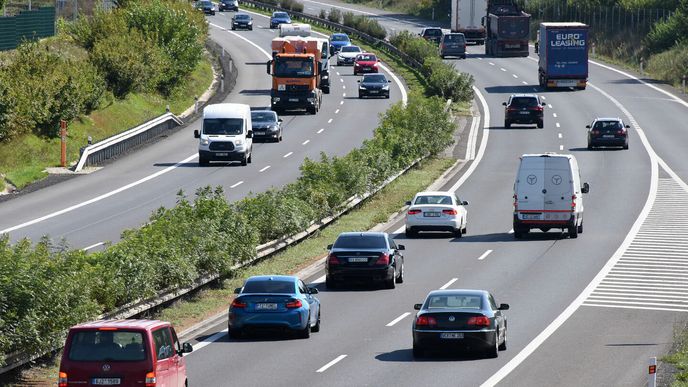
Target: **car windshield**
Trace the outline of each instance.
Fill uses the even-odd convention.
[[[206,118],[203,122],[203,133],[207,135],[238,135],[243,133],[243,119],[237,118]]]
[[[442,195],[424,195],[422,196],[418,196],[413,204],[419,205],[426,204],[433,204],[450,205],[452,204],[452,200],[450,196]]]
[[[364,54],[357,56],[356,60],[359,61],[376,61],[376,59],[375,55],[369,54]]]
[[[387,83],[387,81],[386,77],[382,74],[370,74],[364,76],[362,82],[367,83]]]
[[[349,53],[357,52],[361,52],[361,49],[357,46],[344,46],[346,47],[342,47],[341,52],[345,53],[346,52],[351,52]]]
[[[313,76],[314,72],[313,60],[308,58],[301,59],[299,58],[277,58],[275,62],[275,76],[280,77],[295,77],[308,78]]]
[[[618,130],[622,129],[622,125],[620,122],[616,121],[597,121],[594,126],[593,128],[597,130]]]
[[[426,29],[424,33],[424,36],[430,36],[434,37],[443,35],[442,34],[442,31],[439,29]]]
[[[288,14],[284,12],[276,12],[271,16],[274,18],[288,18]]]
[[[251,115],[252,121],[269,122],[276,122],[277,120],[277,116],[275,112],[269,111],[262,111],[258,112],[252,112]]]
[[[245,14],[237,14],[236,16],[235,14],[235,19],[238,20],[249,20],[250,18],[250,16]]]
[[[336,42],[345,41],[343,42],[349,41],[349,40],[348,36],[344,35],[333,35],[331,39],[333,41],[338,41]]]
[[[511,107],[519,108],[520,107],[533,107],[538,106],[538,100],[534,97],[513,97],[510,104]]]
[[[463,35],[453,34],[449,34],[451,35],[445,35],[444,40],[446,42],[463,42],[465,39]]]
[[[79,331],[72,336],[71,345],[68,356],[70,360],[75,361],[141,361],[146,359],[146,352],[144,349],[143,336],[141,332],[120,330],[114,331],[97,331]]]
[[[425,307],[428,309],[445,309],[449,308],[472,309],[478,310],[482,309],[482,297],[479,295],[437,295],[433,296],[430,296],[426,302]]]
[[[384,235],[368,235],[364,234],[362,235],[345,235],[339,236],[332,248],[364,249],[383,249],[387,247]]]
[[[246,282],[246,283],[241,293],[280,293],[291,294],[295,292],[295,288],[294,283],[290,281],[278,280],[254,280]]]
[[[201,1],[200,3],[199,1],[199,6],[204,6],[204,7],[208,6],[212,6],[212,5],[211,1]]]

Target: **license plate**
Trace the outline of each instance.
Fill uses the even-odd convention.
[[[603,138],[615,138],[615,135],[603,135]]]
[[[372,93],[370,94],[376,94],[380,92],[376,90],[372,90],[368,92]]]
[[[520,44],[505,44],[504,48],[520,48]]]
[[[577,81],[573,80],[560,80],[556,82],[559,87],[573,87],[577,86]]]
[[[119,378],[93,378],[91,384],[96,385],[117,385],[121,384],[121,379]]]
[[[290,98],[289,101],[292,102],[297,102],[300,100],[297,98]]]
[[[219,157],[223,157],[224,155],[224,157],[228,156],[228,153],[226,152],[218,152],[214,154]]]
[[[264,135],[267,133],[263,131],[258,131],[254,133],[257,135]]]
[[[464,336],[463,333],[453,332],[444,332],[440,334],[440,338],[443,339],[463,339]]]
[[[347,260],[350,262],[368,262],[368,258],[366,257],[352,257]]]
[[[424,217],[440,217],[440,213],[438,212],[425,212],[423,213]]]
[[[522,112],[518,112],[523,115],[527,115],[531,113],[527,111],[520,111]]]
[[[273,310],[277,309],[277,304],[275,303],[260,303],[256,304],[256,309],[259,310]]]
[[[522,214],[522,219],[527,220],[539,220],[541,216],[541,214]]]

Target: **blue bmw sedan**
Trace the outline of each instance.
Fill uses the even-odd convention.
[[[240,338],[248,331],[252,329],[276,329],[295,332],[302,338],[308,338],[311,332],[318,332],[320,328],[320,302],[314,295],[318,293],[318,289],[307,287],[302,280],[294,276],[270,275],[268,276],[254,276],[249,278],[242,287],[235,290],[238,295],[231,304],[229,310],[228,332],[231,338]]]

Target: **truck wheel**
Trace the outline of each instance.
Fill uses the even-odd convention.
[[[578,236],[578,227],[574,225],[574,226],[568,228],[568,233],[570,238],[573,239],[577,238]]]

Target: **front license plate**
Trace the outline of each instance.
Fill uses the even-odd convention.
[[[522,214],[522,219],[525,220],[539,220],[541,216],[541,214]]]
[[[258,131],[254,133],[257,135],[264,135],[267,133],[263,131]]]
[[[256,304],[256,309],[259,310],[273,310],[277,309],[277,304],[275,303],[260,303]]]
[[[297,102],[299,101],[298,98],[290,98],[289,101],[292,102]]]
[[[226,152],[218,152],[214,154],[219,157],[224,157],[228,156],[228,153]]]
[[[440,213],[438,212],[424,212],[424,217],[440,217]]]
[[[121,383],[121,379],[119,378],[93,378],[91,384],[96,385],[120,385]]]
[[[366,257],[352,257],[347,260],[350,262],[368,262],[368,258]]]
[[[440,334],[440,338],[443,339],[463,339],[463,333],[453,332],[444,332]]]

